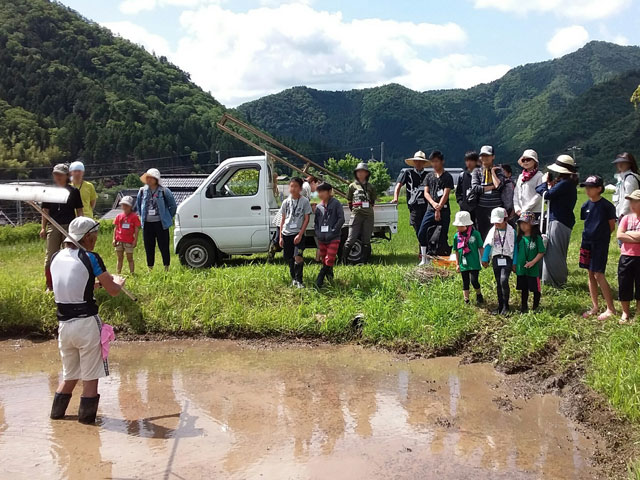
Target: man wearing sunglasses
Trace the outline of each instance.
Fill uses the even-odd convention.
[[[96,221],[87,217],[76,217],[69,225],[68,236],[64,240],[64,248],[53,256],[51,264],[51,273],[59,323],[58,334],[58,343],[63,366],[63,379],[55,393],[50,418],[55,419],[63,419],[74,389],[80,379],[84,384],[78,412],[78,422],[90,424],[95,422],[100,395],[98,393],[98,379],[109,375],[107,360],[103,356],[101,333],[103,324],[98,314],[98,308],[93,292],[97,282],[112,296],[119,295],[125,279],[108,273],[100,256],[93,251],[97,242],[99,225]],[[83,248],[77,248],[76,242]]]

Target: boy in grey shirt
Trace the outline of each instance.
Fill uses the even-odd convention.
[[[284,200],[280,210],[281,217],[279,242],[283,250],[284,257],[288,262],[293,286],[299,288],[304,288],[303,279],[303,260],[304,244],[303,240],[304,234],[307,228],[312,210],[309,200],[301,195],[303,183],[302,179],[296,177],[291,179],[289,186],[290,196]]]

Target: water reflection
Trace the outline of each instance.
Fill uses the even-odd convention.
[[[510,399],[499,384],[499,376],[487,365],[460,366],[455,358],[406,362],[385,354],[352,347],[304,349],[260,350],[239,347],[230,342],[174,342],[114,345],[112,357],[112,376],[101,384],[100,424],[85,427],[74,421],[50,422],[47,415],[58,380],[59,363],[54,342],[16,349],[0,342],[0,478],[189,478],[221,476],[227,478],[460,478],[595,478],[588,462],[595,446],[559,415],[556,397],[535,397],[526,402]],[[69,414],[76,413],[79,390],[69,406]]]

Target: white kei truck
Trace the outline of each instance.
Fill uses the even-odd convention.
[[[277,197],[277,187],[274,183],[274,163],[266,152],[264,155],[225,159],[192,195],[179,205],[175,219],[174,248],[182,264],[194,268],[206,268],[219,264],[233,255],[250,255],[269,252],[273,236],[279,226],[274,222],[280,207]],[[392,235],[397,233],[398,213],[396,204],[377,204],[375,208],[375,225],[373,238],[390,240]],[[360,263],[363,256],[362,242],[356,242],[348,259],[350,263]],[[316,248],[312,216],[303,241],[308,248]],[[343,244],[348,231],[350,209],[345,205],[345,225],[343,229]]]

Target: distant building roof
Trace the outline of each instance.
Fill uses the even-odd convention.
[[[192,174],[190,175],[163,175],[162,180],[162,185],[172,190],[179,188],[185,188],[192,189],[194,192],[209,176],[205,174]]]

